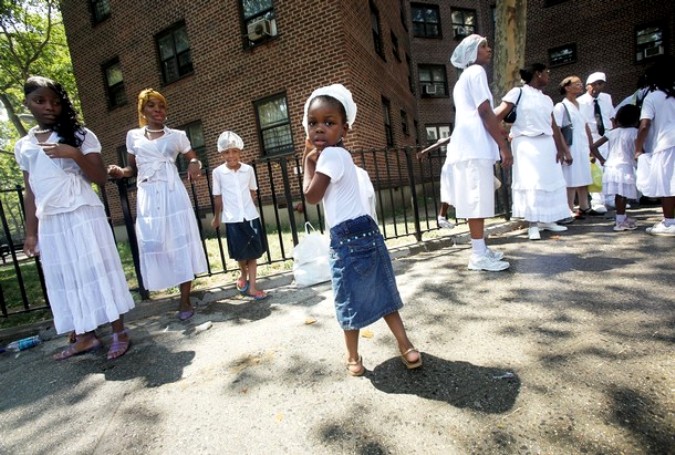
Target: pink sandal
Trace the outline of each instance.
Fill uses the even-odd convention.
[[[127,340],[120,340],[119,335],[124,333],[128,337],[128,333],[126,329],[119,333],[113,332],[113,340],[110,348],[107,355],[107,360],[112,360],[120,357],[125,354],[128,350],[131,343],[131,339],[127,338]]]

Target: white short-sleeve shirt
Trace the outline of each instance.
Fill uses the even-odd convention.
[[[487,159],[495,161],[499,160],[499,152],[497,144],[487,131],[478,112],[478,108],[483,102],[488,101],[491,109],[493,105],[493,98],[489,88],[485,71],[482,66],[474,64],[462,72],[453,90],[453,97],[456,109],[455,120],[455,128],[451,136],[451,140],[448,146],[448,162],[453,163],[461,161],[481,159]]]
[[[585,93],[577,98],[577,102],[579,103],[580,109],[585,116],[593,137],[594,141],[601,137],[598,132],[595,116],[594,103],[595,99],[589,93]],[[611,119],[614,113],[614,108],[611,97],[609,94],[603,92],[598,95],[597,99],[599,104],[605,130],[608,131],[612,129],[612,123]]]
[[[517,87],[512,89],[504,96],[502,101],[505,101],[515,105],[520,94],[520,99],[518,102],[516,120],[512,126],[510,132],[510,137],[547,135],[552,136],[551,115],[553,111],[553,102],[550,97],[544,94],[539,90],[526,84],[522,87]]]
[[[250,192],[258,189],[253,168],[245,163],[240,163],[240,168],[236,170],[229,169],[226,164],[222,164],[214,169],[212,175],[212,192],[214,196],[221,196],[223,208],[220,221],[224,223],[233,223],[260,218]]]
[[[675,146],[675,97],[669,97],[668,99],[663,91],[658,90],[649,93],[644,99],[641,112],[640,119],[648,119],[652,121],[650,129],[653,129],[653,152],[658,152],[666,150]]]
[[[138,128],[128,131],[126,139],[126,145],[128,153],[135,156],[138,170],[138,180],[150,179],[155,180],[170,180],[176,171],[168,164],[174,164],[179,153],[184,154],[191,150],[191,145],[184,131],[164,127],[164,135],[150,141],[145,135],[145,128]]]
[[[329,177],[331,180],[324,194],[323,199],[326,221],[329,226],[336,226],[344,221],[357,218],[367,214],[361,198],[359,182],[356,168],[351,155],[347,150],[341,147],[327,147],[321,153],[316,164],[316,171]]]
[[[604,164],[605,167],[629,165],[635,165],[635,140],[638,132],[637,128],[633,127],[624,128],[618,127],[606,133],[609,146],[609,152],[608,157]]]

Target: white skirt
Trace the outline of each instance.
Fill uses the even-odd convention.
[[[641,182],[640,190],[646,196],[654,198],[675,196],[675,146],[663,151],[651,153],[649,168],[648,178]]]
[[[174,189],[170,189],[168,183],[163,181],[154,181],[150,182],[138,182],[136,231],[140,255],[140,262],[144,288],[150,290],[160,290],[176,286],[182,283],[192,281],[196,275],[207,271],[206,257],[202,246],[196,219],[186,190],[180,181],[176,182]]]
[[[494,160],[473,160],[461,161],[451,164],[452,183],[448,204],[455,206],[456,217],[470,219],[489,218],[494,216],[494,195],[495,191],[494,170]]]
[[[603,193],[610,196],[613,195],[617,195],[632,199],[637,199],[637,194],[635,168],[632,164],[623,164],[622,165],[612,166],[607,166],[603,167]]]
[[[570,148],[570,152],[573,159],[572,164],[562,166],[563,174],[568,188],[575,188],[590,185],[592,182],[591,168],[589,154],[589,149],[587,144],[577,144],[578,139],[575,135],[575,142]]]
[[[82,206],[74,211],[55,215],[44,216],[39,220],[38,229],[41,262],[44,273],[46,287],[57,333],[64,333],[74,330],[79,334],[95,330],[98,326],[118,320],[121,315],[134,308],[134,302],[131,296],[111,230],[102,207]]]
[[[446,203],[452,205],[451,201],[452,199],[452,165],[446,161],[442,168],[440,179],[440,194],[441,202]]]

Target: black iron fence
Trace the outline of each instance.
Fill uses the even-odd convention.
[[[439,176],[446,156],[440,152],[432,152],[419,161],[416,157],[417,148],[406,147],[395,149],[372,149],[353,152],[354,162],[368,172],[375,190],[378,223],[386,240],[410,236],[412,241],[421,241],[425,233],[438,229],[436,219],[440,202]],[[268,249],[258,264],[271,264],[292,260],[293,247],[297,244],[306,222],[311,222],[316,229],[324,231],[325,227],[321,206],[307,204],[302,193],[302,165],[300,155],[259,158],[252,163],[259,186],[257,205],[268,240]],[[26,257],[22,254],[24,225],[22,186],[0,190],[0,218],[2,222],[0,280],[0,314],[4,318],[37,310],[45,310],[49,306],[39,259]],[[134,226],[136,188],[124,179],[107,188],[116,188],[119,198],[109,198],[105,188],[101,188],[100,194],[118,244],[130,250],[136,282],[130,289],[139,293],[143,300],[150,297],[143,285]],[[188,184],[187,188],[192,200],[195,216],[198,221],[203,248],[209,260],[207,275],[211,276],[236,269],[236,263],[228,259],[220,232],[210,227],[213,202],[210,170],[205,168],[203,174],[205,178],[196,184]],[[509,217],[510,197],[508,184],[504,184],[498,194],[495,208],[497,216]],[[505,183],[508,178],[497,165],[495,174]]]

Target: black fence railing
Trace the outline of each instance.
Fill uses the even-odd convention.
[[[376,211],[380,228],[386,240],[409,236],[416,241],[421,241],[425,233],[438,229],[436,219],[440,202],[439,176],[446,156],[440,152],[432,152],[419,161],[416,157],[417,148],[402,148],[361,150],[353,152],[354,162],[368,172],[376,193]],[[259,186],[257,205],[268,240],[268,249],[258,263],[262,265],[292,260],[293,247],[297,244],[305,223],[309,221],[322,233],[326,228],[321,206],[307,204],[302,193],[302,165],[300,155],[259,158],[252,163]],[[37,310],[45,310],[49,306],[39,259],[26,257],[22,254],[24,218],[22,188],[17,186],[10,189],[0,190],[0,219],[2,223],[0,279],[0,316],[4,318]],[[211,194],[211,172],[204,168],[202,181],[187,186],[192,202],[208,264],[207,276],[211,276],[236,270],[238,264],[227,257],[220,230],[213,230],[209,223],[214,204]],[[119,198],[113,208],[105,188],[101,188],[100,195],[118,244],[128,243],[137,285],[130,288],[139,293],[142,299],[149,299],[149,294],[143,284],[134,226],[136,189],[124,180],[115,182]],[[510,194],[509,176],[497,166],[495,170],[497,176],[504,183],[498,193],[495,210],[497,216],[509,218]]]

